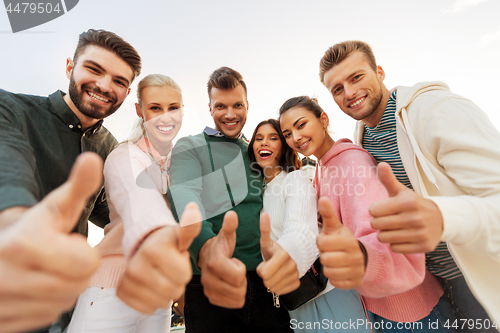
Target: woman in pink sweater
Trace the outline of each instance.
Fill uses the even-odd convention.
[[[142,240],[155,229],[169,225],[178,226],[168,206],[166,195],[169,184],[169,176],[168,172],[173,140],[181,127],[183,115],[181,89],[171,78],[157,73],[145,77],[138,83],[138,101],[136,108],[138,117],[128,141],[121,144],[106,159],[104,170],[105,187],[110,213],[110,222],[104,230],[106,237],[96,246],[102,257],[100,266],[92,278],[88,289],[79,297],[71,323],[68,328],[68,333],[150,333],[159,332],[164,333],[169,331],[171,314],[170,307],[158,310],[152,315],[143,314],[130,307],[117,297],[116,289],[124,273],[127,259],[132,256]]]
[[[318,161],[314,183],[318,197],[328,197],[333,205],[334,211],[340,222],[348,229],[346,239],[352,238],[357,258],[364,258],[364,268],[360,274],[360,283],[355,284],[367,310],[375,315],[376,321],[372,326],[382,332],[438,332],[433,325],[438,318],[434,310],[440,301],[443,291],[438,281],[426,270],[424,254],[405,255],[392,252],[389,246],[378,241],[376,231],[371,228],[368,208],[374,202],[388,197],[387,191],[377,178],[375,160],[367,151],[355,145],[349,139],[342,139],[335,142],[328,133],[329,118],[315,100],[305,96],[288,99],[280,109],[280,126],[288,145],[296,151],[306,156],[314,155]],[[330,283],[344,289],[348,284],[330,277]],[[314,309],[301,309],[314,316]],[[328,277],[329,264],[325,264],[325,273]],[[326,259],[329,254],[321,253]]]

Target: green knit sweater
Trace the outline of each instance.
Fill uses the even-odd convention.
[[[238,214],[237,242],[233,256],[243,262],[248,270],[255,270],[257,266],[262,260],[260,249],[260,233],[259,224],[262,205],[262,193],[263,177],[251,170],[251,163],[247,153],[248,145],[245,140],[211,136],[201,133],[197,135],[185,137],[179,140],[173,149],[170,172],[171,183],[168,194],[173,214],[177,221],[188,202],[196,202],[200,208],[203,218],[202,230],[191,246],[190,251],[194,275],[202,273],[197,265],[199,252],[204,243],[209,239],[216,236],[221,228],[224,215],[227,211],[232,210]]]

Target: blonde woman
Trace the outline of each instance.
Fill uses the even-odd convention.
[[[170,78],[159,74],[153,74],[147,76],[139,82],[136,109],[138,117],[128,141],[121,144],[107,158],[104,169],[105,185],[110,213],[110,222],[105,229],[105,237],[96,247],[101,253],[102,261],[87,290],[80,296],[71,322],[68,328],[68,333],[95,332],[131,333],[136,332],[168,332],[170,325],[170,305],[149,315],[134,310],[118,298],[116,294],[117,287],[124,273],[127,259],[133,256],[141,240],[154,230],[167,225],[177,225],[167,204],[166,194],[169,183],[169,168],[172,143],[182,124],[183,104],[180,87]],[[151,290],[137,290],[143,293],[151,293]]]

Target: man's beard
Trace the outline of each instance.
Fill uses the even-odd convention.
[[[370,115],[371,115],[379,108],[381,101],[382,103],[383,96],[383,92],[381,86],[380,87],[378,98],[374,99],[373,98],[371,102],[369,105],[371,110]]]
[[[97,119],[102,119],[112,114],[120,107],[122,103],[118,104],[112,104],[116,101],[106,93],[102,92],[98,87],[88,88],[85,84],[81,86],[82,90],[79,92],[72,74],[70,80],[69,91],[69,95],[73,103],[80,112],[84,115],[90,118]],[[111,100],[111,104],[107,110],[103,110],[103,107],[98,105],[93,105],[89,103],[83,103],[83,94],[86,94],[86,90],[92,91],[105,97]]]
[[[371,116],[379,107],[383,99],[383,93],[381,85],[379,85],[379,94],[374,96],[373,97],[370,101],[368,108],[365,113],[361,114],[357,114],[349,112],[346,113],[351,117],[356,120],[361,121]]]

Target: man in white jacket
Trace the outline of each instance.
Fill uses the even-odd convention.
[[[500,305],[498,277],[500,273],[500,180],[500,134],[481,110],[469,100],[451,93],[447,85],[441,82],[420,83],[412,87],[398,87],[390,92],[383,83],[386,74],[376,63],[372,50],[365,42],[349,41],[330,46],[320,63],[320,78],[342,111],[358,121],[354,140],[369,151],[379,162],[379,177],[389,191],[390,199],[373,204],[370,209],[373,227],[380,230],[379,241],[391,244],[392,251],[404,253],[426,252],[428,270],[439,278],[454,308],[458,330],[486,331],[497,325],[500,318]],[[490,319],[474,298],[473,293],[488,312]],[[466,319],[473,319],[474,325],[463,325]]]

